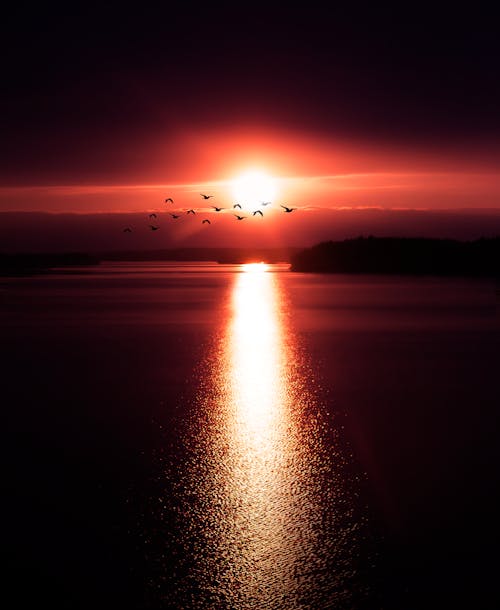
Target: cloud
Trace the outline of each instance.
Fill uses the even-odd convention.
[[[36,212],[13,213],[9,212],[0,213],[0,243],[3,252],[72,251],[106,252],[120,250],[149,250],[182,247],[305,247],[321,241],[344,239],[361,235],[453,238],[458,239],[474,239],[483,236],[500,235],[500,209],[480,210],[400,210],[377,208],[316,209],[298,210],[291,214],[284,214],[277,210],[261,219],[250,218],[240,223],[235,222],[232,212],[218,214],[207,210],[204,215],[185,215],[175,221],[163,213],[155,222],[161,229],[152,233],[148,227],[150,222],[146,213],[53,214]],[[209,226],[202,226],[201,219],[209,215],[213,223]],[[133,233],[122,233],[125,226],[133,227]]]

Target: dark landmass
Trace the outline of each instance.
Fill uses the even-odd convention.
[[[101,260],[114,261],[213,261],[226,264],[233,263],[233,264],[264,261],[269,263],[290,262],[293,255],[299,252],[299,248],[252,248],[248,247],[236,248],[226,247],[224,248],[186,248],[131,251],[120,251],[100,252],[98,255]]]
[[[336,242],[331,241],[318,244],[311,248],[299,252],[292,256],[291,270],[302,272],[401,274],[424,275],[489,276],[500,276],[500,237],[464,242],[454,240],[415,238],[377,238],[370,236]]]
[[[48,272],[53,268],[97,265],[100,261],[98,256],[82,253],[63,253],[45,254],[37,253],[35,254],[27,253],[25,254],[0,254],[0,275],[5,276],[18,276],[39,274]]]
[[[65,253],[44,253],[0,254],[0,276],[16,276],[48,273],[55,268],[67,268],[96,265],[103,261],[210,261],[222,264],[235,264],[255,262],[282,263],[291,262],[291,271],[337,273],[364,273],[432,275],[500,276],[500,237],[488,238],[465,242],[454,240],[419,238],[378,238],[370,236],[340,241],[323,242],[305,250],[297,248],[188,248],[99,252],[94,254],[69,252]]]
[[[75,267],[96,265],[103,261],[210,261],[225,264],[234,264],[264,261],[270,263],[290,262],[292,255],[298,252],[299,248],[180,248],[178,249],[166,249],[131,251],[119,251],[99,252],[94,254],[76,253],[44,253],[0,254],[0,276],[17,276],[47,273],[54,268]]]

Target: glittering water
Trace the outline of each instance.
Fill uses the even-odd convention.
[[[302,608],[351,607],[352,580],[356,573],[352,560],[356,553],[360,523],[354,518],[353,491],[346,479],[345,458],[336,447],[335,431],[327,426],[317,403],[311,369],[295,338],[278,274],[268,273],[265,265],[245,265],[242,273],[235,274],[228,306],[231,313],[200,370],[202,379],[191,419],[182,440],[187,457],[184,461],[172,464],[164,473],[166,486],[175,481],[169,510],[162,497],[159,521],[169,513],[176,512],[175,527],[159,528],[159,532],[176,540],[167,541],[170,553],[175,546],[177,557],[173,564],[160,552],[151,586],[153,599],[167,607],[198,608]]]
[[[5,553],[10,563],[5,579],[15,597],[28,596],[27,606],[49,598],[54,608],[213,608],[290,608],[409,609],[461,607],[466,599],[470,608],[499,608],[495,557],[497,553],[499,445],[498,374],[500,327],[498,283],[489,279],[298,274],[274,265],[267,268],[209,263],[146,263],[115,263],[39,276],[0,279],[0,316],[4,465]]]

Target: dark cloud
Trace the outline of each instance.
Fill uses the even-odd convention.
[[[239,223],[236,232],[234,218],[228,216],[221,218],[209,214],[213,224],[209,228],[196,219],[187,226],[184,217],[182,225],[163,216],[156,222],[160,229],[154,232],[150,230],[147,214],[126,213],[100,214],[52,214],[31,212],[19,213],[0,213],[0,251],[5,253],[24,252],[60,252],[69,251],[98,252],[150,250],[165,248],[194,247],[305,247],[324,240],[340,240],[361,235],[447,238],[467,240],[500,235],[500,214],[498,210],[440,210],[436,211],[361,209],[357,210],[317,210],[284,215],[263,229],[262,224]],[[129,226],[133,228],[133,233],[124,233],[123,229]]]

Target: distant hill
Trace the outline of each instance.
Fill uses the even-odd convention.
[[[48,254],[44,253],[6,254],[0,254],[0,275],[7,276],[18,276],[45,273],[52,268],[96,265],[100,262],[98,257],[83,253],[60,253]]]
[[[220,247],[208,248],[183,248],[136,251],[118,251],[100,252],[98,255],[101,260],[116,261],[212,261],[222,263],[243,263],[264,261],[269,263],[290,262],[292,255],[298,252],[299,248],[254,248],[250,247],[234,248]]]
[[[93,254],[66,252],[68,253],[32,253],[0,254],[0,276],[14,276],[40,274],[49,272],[53,268],[76,267],[96,265],[103,261],[135,261],[139,262],[156,261],[211,261],[220,263],[233,264],[265,261],[271,263],[290,262],[292,255],[300,250],[297,248],[179,248],[174,249],[115,251],[101,252]]]
[[[483,276],[500,276],[500,237],[464,242],[454,240],[415,238],[391,238],[359,237],[355,239],[324,242],[299,252],[292,256],[291,270],[303,272],[409,274]]]

